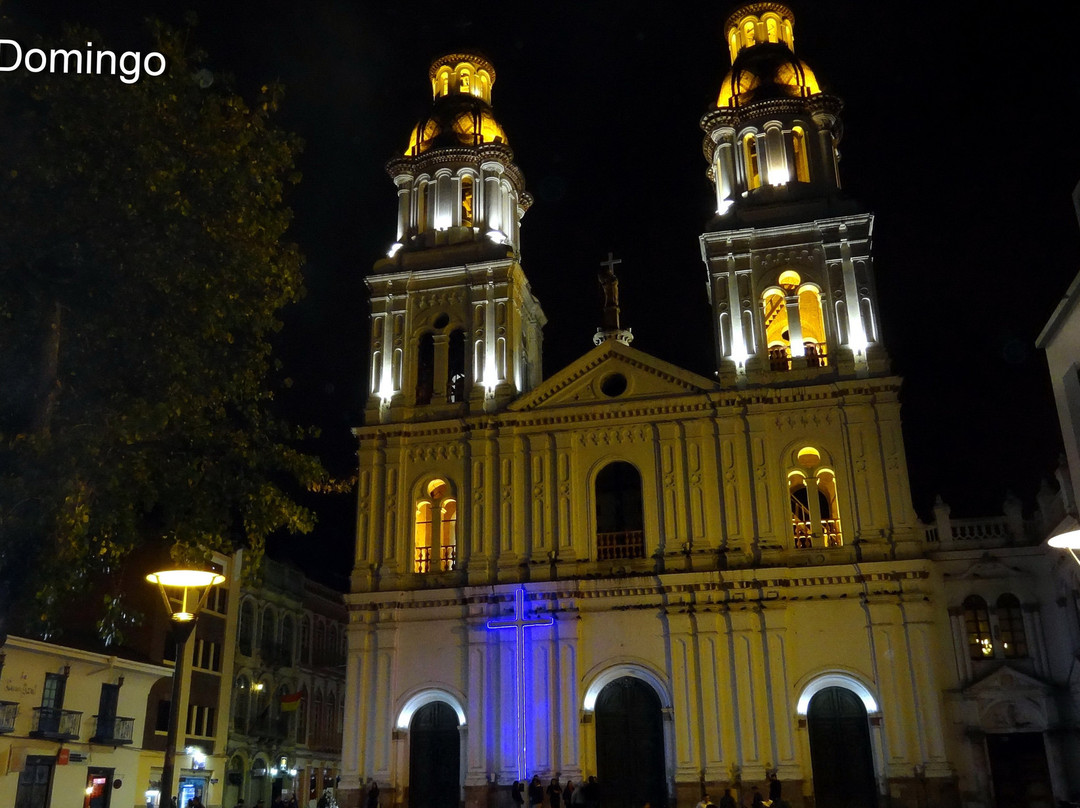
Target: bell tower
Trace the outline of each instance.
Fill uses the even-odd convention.
[[[479,411],[494,411],[541,381],[541,329],[546,320],[520,265],[520,221],[532,201],[501,126],[495,119],[490,100],[496,72],[488,60],[477,54],[453,53],[434,60],[429,71],[433,100],[430,112],[415,125],[404,153],[386,166],[398,190],[396,237],[385,258],[376,262],[367,280],[371,303],[370,376],[366,420],[370,423],[457,417]]]
[[[716,106],[700,120],[705,133],[704,150],[716,196],[716,215],[701,238],[702,257],[707,266],[719,379],[726,386],[799,383],[888,374],[888,360],[880,339],[871,255],[873,217],[841,192],[838,144],[842,135],[841,100],[823,91],[813,70],[794,54],[794,16],[787,6],[773,1],[743,5],[728,18],[723,29],[733,64],[722,83]]]

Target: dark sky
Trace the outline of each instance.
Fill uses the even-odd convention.
[[[623,315],[636,334],[635,347],[705,375],[714,369],[703,266],[697,242],[713,203],[697,121],[715,99],[729,62],[721,26],[736,4],[698,2],[631,4],[615,2],[466,4],[418,2],[117,2],[106,4],[9,0],[0,9],[27,29],[49,35],[66,19],[101,29],[113,48],[151,49],[140,21],[154,15],[179,25],[190,7],[200,19],[192,38],[209,53],[212,69],[233,74],[245,96],[267,80],[283,81],[287,92],[280,123],[304,137],[303,182],[292,195],[296,238],[307,258],[308,299],[289,313],[279,347],[295,383],[287,399],[299,419],[323,426],[328,459],[340,469],[348,468],[354,450],[349,433],[362,408],[367,309],[362,278],[393,239],[396,195],[383,165],[405,147],[410,129],[431,103],[426,71],[433,56],[474,47],[490,57],[498,73],[492,102],[536,201],[523,223],[523,266],[551,322],[544,333],[546,376],[588,351],[598,319],[594,271],[609,249],[619,256]],[[1007,489],[1033,507],[1035,491],[1056,466],[1060,440],[1044,362],[1033,341],[1080,265],[1080,236],[1069,195],[1080,176],[1080,71],[1065,30],[1046,13],[1030,18],[1028,4],[935,4],[932,17],[921,5],[853,0],[794,2],[796,53],[810,64],[824,88],[845,100],[841,176],[846,191],[876,213],[874,252],[886,345],[905,383],[903,415],[916,511],[925,516],[938,492],[959,516],[998,514]],[[320,505],[325,517],[316,542],[280,542],[277,551],[327,578],[348,568],[352,501]]]

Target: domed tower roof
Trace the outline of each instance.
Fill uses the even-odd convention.
[[[475,147],[487,144],[509,145],[505,133],[495,118],[491,106],[491,88],[495,80],[495,71],[491,63],[484,57],[474,53],[453,53],[440,57],[433,62],[429,72],[434,100],[430,113],[413,128],[405,155],[415,157],[434,148]]]
[[[761,2],[742,6],[729,17],[725,24],[725,34],[732,60],[732,67],[723,81],[717,104],[719,108],[740,106],[757,101],[774,100],[789,98],[808,98],[821,92],[816,76],[806,63],[796,57],[793,51],[793,14],[787,6],[772,2]]]

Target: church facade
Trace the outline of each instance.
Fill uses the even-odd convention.
[[[538,776],[577,784],[596,776],[604,808],[687,806],[730,789],[745,803],[775,780],[791,805],[990,805],[1011,787],[1064,799],[1080,789],[1070,648],[1080,647],[1079,611],[1054,605],[1070,590],[1054,577],[1060,566],[1018,516],[966,528],[941,509],[937,525],[921,525],[911,506],[898,393],[880,332],[871,252],[874,217],[842,194],[837,159],[841,106],[794,53],[793,15],[782,3],[762,2],[736,10],[724,27],[733,65],[702,124],[717,213],[700,238],[715,336],[716,376],[706,379],[634,348],[620,321],[614,260],[600,274],[606,305],[593,350],[546,379],[541,374],[543,312],[520,261],[519,222],[532,202],[491,103],[495,67],[476,53],[449,54],[431,64],[432,109],[388,168],[398,191],[397,240],[367,278],[371,298],[370,393],[359,440],[358,515],[350,614],[340,803],[357,807],[373,781],[384,805],[447,808],[510,804],[510,784]],[[1019,777],[1003,774],[1021,750],[1030,763]]]

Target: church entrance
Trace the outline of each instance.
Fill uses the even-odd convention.
[[[417,710],[410,723],[409,808],[459,808],[461,789],[460,776],[460,737],[456,712],[451,706],[443,702],[432,702]]]
[[[986,741],[990,761],[996,806],[1000,808],[1052,808],[1054,804],[1044,740],[1042,733],[1009,733],[1005,734],[987,734]]]
[[[819,808],[863,808],[877,805],[877,793],[867,712],[859,696],[846,688],[827,687],[815,694],[810,702],[807,715],[812,767],[815,804]]]
[[[597,698],[595,709],[597,774],[600,792],[600,801],[604,808],[641,808],[646,801],[654,808],[667,806],[667,790],[661,704],[657,695],[649,685],[635,677],[622,677],[605,686]]]

